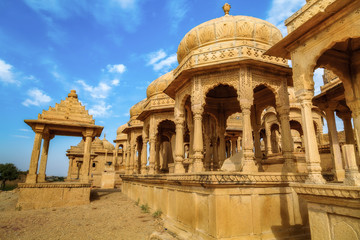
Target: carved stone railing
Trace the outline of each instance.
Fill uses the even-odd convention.
[[[91,184],[83,183],[76,183],[62,182],[59,182],[55,183],[19,183],[18,186],[20,188],[90,188],[91,186]]]
[[[347,186],[339,184],[305,184],[293,183],[289,185],[297,192],[295,193],[299,194],[320,196],[333,197],[344,198],[355,199],[359,199],[360,201],[360,187],[351,186]]]
[[[252,174],[236,173],[202,173],[198,174],[171,174],[167,175],[163,174],[153,175],[119,175],[123,180],[134,181],[146,182],[153,183],[164,183],[182,185],[251,185],[258,184],[256,185],[286,184],[300,182],[300,183],[304,182],[307,176],[306,174],[299,174],[291,173],[287,174],[277,173],[256,173]]]

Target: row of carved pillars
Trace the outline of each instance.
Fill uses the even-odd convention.
[[[297,93],[297,99],[301,105],[301,109],[303,126],[306,160],[307,161],[308,177],[307,182],[312,183],[325,183],[325,179],[321,176],[320,155],[318,150],[318,146],[313,123],[311,110],[312,108],[312,103],[313,91],[307,90],[299,90]],[[325,109],[330,138],[331,147],[334,163],[334,170],[337,180],[343,181],[345,175],[343,167],[341,153],[337,133],[334,113],[334,109],[329,106]],[[344,122],[344,126],[346,137],[346,144],[355,144],[351,123],[351,119],[349,113],[339,116]],[[359,107],[349,105],[350,109],[356,111],[352,113],[354,121],[355,129],[355,133],[360,132],[360,111]],[[352,159],[344,159],[345,165],[345,170],[352,171],[357,171],[356,161],[355,163],[355,157]],[[358,135],[356,140],[359,141]],[[313,79],[306,79],[309,81]]]
[[[258,168],[255,163],[254,158],[261,160],[260,138],[260,129],[255,127],[258,125],[252,124],[251,111],[252,103],[247,100],[241,100],[240,104],[242,115],[243,124],[242,143],[242,147],[244,158],[243,172],[257,172]],[[277,109],[279,116],[281,125],[281,129],[284,137],[282,137],[283,153],[285,160],[284,169],[289,172],[295,171],[295,167],[293,153],[293,144],[290,130],[289,115],[289,107],[279,107]],[[200,172],[204,171],[203,159],[204,143],[203,145],[202,122],[203,110],[199,109],[193,109],[194,134],[193,151],[193,172]],[[176,128],[175,171],[175,173],[184,173],[185,171],[183,164],[184,158],[183,137],[184,133],[185,119],[184,117],[176,116],[175,120]],[[254,153],[253,129],[254,131],[254,136],[256,152],[256,157]],[[224,146],[219,147],[225,151],[225,139],[224,141]],[[224,159],[219,158],[220,165]],[[221,137],[220,139],[220,146],[221,144]],[[234,143],[233,146],[237,146]]]
[[[46,170],[50,141],[54,136],[50,134],[48,130],[45,125],[41,124],[37,124],[33,129],[35,133],[35,136],[33,148],[31,156],[29,171],[26,178],[26,183],[36,183],[45,182],[46,174]],[[94,129],[87,129],[83,132],[83,136],[85,139],[83,162],[81,169],[80,181],[84,183],[89,183],[90,156],[91,158],[91,146],[94,135]],[[40,154],[41,150],[41,156],[39,169],[38,169]]]

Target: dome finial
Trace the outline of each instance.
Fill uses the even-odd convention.
[[[226,17],[227,16],[229,15],[230,8],[231,10],[231,5],[227,3],[225,3],[223,7],[222,7],[224,11]]]
[[[68,95],[69,98],[78,98],[77,93],[76,95],[76,90],[71,90],[71,91]]]

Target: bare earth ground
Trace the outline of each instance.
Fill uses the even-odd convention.
[[[4,192],[0,192],[0,240],[15,239],[24,239],[28,240],[35,239],[87,239],[109,239],[132,240],[139,240],[148,239],[151,233],[157,230],[161,229],[161,224],[148,213],[142,213],[140,207],[120,192],[97,192],[89,205],[35,210],[17,211],[15,209],[18,197],[18,190]]]

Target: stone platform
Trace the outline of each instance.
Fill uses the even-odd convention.
[[[17,208],[22,210],[35,209],[54,207],[72,206],[76,205],[89,204],[90,202],[90,184],[79,183],[61,182],[57,182],[55,183],[20,183],[18,186],[20,189],[19,197],[17,205]]]
[[[263,173],[255,174],[227,173],[202,173],[196,174],[142,175],[122,175],[123,183],[122,192],[141,205],[148,204],[152,212],[161,210],[163,214],[165,227],[170,231],[174,233],[181,239],[266,239],[310,239],[306,202],[298,198],[296,194],[289,185],[290,182],[303,182],[307,176],[300,174]]]
[[[327,239],[331,240],[342,239],[360,239],[360,186],[346,186],[339,184],[301,184],[297,183],[291,185],[298,195],[300,199],[305,199],[308,203],[308,208],[312,239]]]

